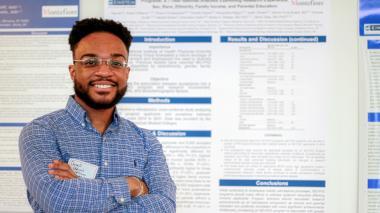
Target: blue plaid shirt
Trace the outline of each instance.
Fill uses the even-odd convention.
[[[91,124],[84,110],[70,96],[66,108],[46,115],[34,120],[23,128],[19,140],[19,145],[23,177],[26,184],[29,202],[35,212],[175,212],[175,205],[176,187],[170,176],[161,145],[151,132],[140,128],[131,122],[119,116],[117,112],[114,113],[113,120],[102,136]],[[66,162],[71,158],[75,158],[99,166],[98,171],[95,179],[80,178],[68,180],[58,180],[48,174],[48,165],[54,158]],[[135,176],[144,180],[150,190],[148,195],[131,198],[129,188],[124,176]]]

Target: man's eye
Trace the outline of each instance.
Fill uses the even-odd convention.
[[[94,66],[98,65],[98,60],[95,58],[89,58],[91,59],[86,59],[83,61],[83,65],[86,66]]]
[[[118,68],[122,68],[124,65],[124,63],[120,61],[111,60],[110,63],[112,67]]]

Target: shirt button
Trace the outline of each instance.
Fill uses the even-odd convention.
[[[85,124],[84,123],[80,124],[83,126],[81,127],[85,127]]]
[[[108,166],[108,161],[105,161],[104,164],[106,166]]]
[[[120,202],[123,203],[125,201],[124,198],[120,198]]]

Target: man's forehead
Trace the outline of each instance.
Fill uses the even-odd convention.
[[[108,55],[101,55],[94,53],[85,53],[80,55],[80,58],[86,57],[90,57],[105,58],[125,58],[125,60],[128,56],[123,54],[117,53],[112,53]]]
[[[99,32],[94,32],[90,33],[82,38],[81,40],[88,39],[99,39],[97,38],[102,39],[107,38],[107,39],[111,37],[112,37],[121,41],[121,39],[116,35],[112,33],[103,31],[97,31]]]
[[[75,49],[78,49],[78,47],[85,46],[85,48],[95,48],[93,49],[100,48],[109,47],[121,49],[127,51],[127,49],[125,43],[117,36],[111,33],[105,32],[95,32],[87,35],[80,40],[76,45]]]
[[[86,36],[79,41],[76,45],[73,50],[73,55],[80,57],[87,55],[92,55],[102,57],[122,56],[127,59],[128,55],[128,51],[125,45],[121,39],[114,35],[110,33],[102,32],[95,32],[97,33],[92,33]]]

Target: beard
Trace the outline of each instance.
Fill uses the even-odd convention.
[[[89,90],[87,86],[87,88],[85,88],[75,80],[74,81],[74,87],[75,95],[77,96],[85,103],[90,107],[94,109],[108,109],[114,107],[121,99],[125,94],[127,90],[127,84],[125,87],[119,88],[117,83],[115,86],[118,88],[115,96],[111,101],[97,101],[92,98],[89,94]]]

